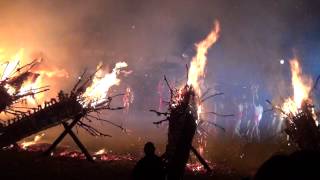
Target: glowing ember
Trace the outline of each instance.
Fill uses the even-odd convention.
[[[82,103],[84,107],[90,105],[94,107],[96,105],[104,102],[108,96],[108,91],[111,87],[115,85],[119,85],[120,81],[118,77],[122,71],[120,70],[128,66],[126,62],[117,62],[111,73],[106,73],[102,70],[101,69],[102,63],[100,63],[97,67],[97,71],[92,81],[92,83],[86,90],[82,96],[83,98],[84,96],[84,100],[82,100]]]
[[[94,160],[109,161],[131,161],[136,160],[136,158],[130,154],[118,154],[106,153],[108,152],[104,149],[102,149],[94,153],[93,158]],[[59,153],[53,154],[52,155],[52,156],[57,157],[62,157],[78,159],[85,159],[85,155],[82,153],[78,151],[69,151],[65,150]]]
[[[94,155],[101,155],[106,153],[106,151],[103,147],[103,149],[101,149],[94,153]]]
[[[24,149],[26,149],[30,146],[37,144],[42,138],[45,134],[43,133],[39,135],[36,135],[32,141],[25,141],[19,145]]]
[[[206,171],[206,170],[201,163],[195,162],[193,163],[187,163],[186,168],[186,170],[190,171],[194,173],[205,173]],[[206,162],[209,163],[211,162]]]
[[[282,106],[283,111],[287,114],[291,113],[294,115],[298,114],[300,109],[303,102],[303,101],[310,100],[309,97],[309,93],[312,87],[312,80],[308,77],[307,77],[302,74],[302,70],[297,59],[296,58],[290,61],[291,74],[292,74],[291,82],[292,80],[293,93],[294,93],[293,97],[291,97],[285,100],[284,104]]]
[[[205,136],[200,136],[197,140],[198,146],[197,151],[198,149],[199,154],[203,156],[206,148],[207,147],[207,143],[206,138]]]

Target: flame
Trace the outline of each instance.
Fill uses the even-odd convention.
[[[218,40],[220,29],[220,25],[218,21],[214,22],[214,26],[213,30],[209,33],[205,39],[195,45],[197,49],[197,54],[192,59],[189,70],[188,75],[188,80],[187,85],[192,85],[195,90],[199,92],[197,93],[200,94],[200,79],[204,77],[205,73],[205,69],[207,58],[206,56],[209,48]]]
[[[123,154],[115,154],[110,150],[109,152],[103,148],[99,150],[93,154],[93,158],[94,160],[107,161],[131,161],[136,160],[136,157],[130,154],[131,153]],[[70,150],[66,149],[58,153],[52,153],[51,156],[58,157],[67,157],[77,159],[84,159],[86,158],[84,154],[80,152],[75,150]],[[39,148],[36,150],[41,150],[41,148]]]
[[[37,90],[35,89],[45,86],[49,82],[51,82],[47,80],[50,78],[57,77],[61,78],[64,77],[69,77],[69,75],[64,69],[60,70],[55,70],[57,69],[52,70],[48,70],[40,69],[41,70],[37,70],[33,71],[39,76],[35,79],[30,79],[24,83],[19,92],[18,95],[22,95],[28,92],[33,92],[34,94]],[[44,93],[40,93],[33,96],[28,96],[25,98],[27,102],[34,105],[40,102],[45,98],[45,94]]]
[[[5,87],[10,95],[15,95],[13,94],[22,95],[28,92],[36,92],[36,89],[46,85],[51,82],[47,78],[62,77],[69,77],[68,73],[63,69],[55,69],[51,67],[43,67],[39,64],[31,70],[32,73],[37,74],[37,78],[30,78],[25,82],[23,84],[21,88],[17,90],[10,86],[11,85],[6,84]],[[17,71],[20,66],[30,63],[30,61],[28,61],[23,58],[25,50],[22,47],[15,55],[11,57],[5,53],[5,49],[0,49],[0,53],[1,73],[2,71],[1,78],[2,81],[17,75],[21,72],[17,72],[14,75],[13,72]],[[25,98],[27,103],[34,104],[41,103],[46,95],[42,93],[40,93],[33,96],[28,96]],[[38,63],[42,63],[42,59],[38,59]]]
[[[121,72],[121,69],[126,67],[128,66],[126,62],[117,62],[111,73],[106,73],[102,70],[101,69],[102,63],[100,63],[97,67],[98,70],[92,81],[92,83],[86,90],[83,95],[84,99],[82,103],[85,107],[89,105],[94,106],[102,102],[107,98],[109,89],[113,86],[115,85],[119,85],[120,81],[118,77]]]
[[[16,89],[8,84],[5,84],[4,86],[9,95],[11,95],[11,96],[15,94],[16,93]]]
[[[299,109],[301,108],[303,101],[310,100],[309,97],[309,93],[312,87],[312,81],[310,78],[303,75],[302,70],[299,63],[297,58],[295,58],[290,61],[290,65],[292,77],[291,78],[293,90],[293,97],[288,97],[290,98],[286,99],[282,107],[283,111],[287,114],[291,113],[295,115],[299,113]]]
[[[24,141],[24,142],[19,145],[21,145],[23,149],[27,149],[29,146],[37,144],[37,142],[39,142],[45,134],[46,133],[41,133],[43,134],[36,135],[32,141]]]
[[[12,76],[12,73],[17,67],[19,63],[19,62],[22,58],[24,53],[24,49],[20,49],[15,55],[10,58],[11,61],[6,61],[6,55],[3,54],[4,50],[2,48],[0,52],[2,54],[0,60],[1,63],[4,69],[3,68],[3,73],[1,79],[2,80],[4,80],[10,77],[11,74]]]
[[[94,153],[94,155],[101,155],[106,153],[106,151],[104,147],[103,149],[101,149]]]
[[[187,84],[193,87],[198,96],[201,96],[200,80],[205,77],[205,69],[207,58],[207,53],[209,48],[218,40],[220,31],[220,25],[218,21],[215,21],[214,26],[214,27],[210,33],[209,33],[205,39],[195,45],[197,50],[196,54],[192,59],[188,73],[188,80]],[[202,113],[203,106],[198,102],[197,113],[199,118],[201,113]]]

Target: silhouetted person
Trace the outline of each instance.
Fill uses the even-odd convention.
[[[266,180],[279,179],[288,180],[294,178],[292,170],[293,164],[291,160],[288,156],[284,155],[275,155],[273,156],[265,162],[262,165],[258,170],[254,178],[254,180]]]
[[[320,161],[320,153],[315,151],[299,151],[289,155],[277,155],[273,156],[268,160],[260,167],[253,179],[256,180],[267,180],[278,179],[285,180],[306,179],[311,180],[315,179],[316,180],[320,179],[320,176],[318,172],[318,164]]]
[[[147,142],[144,147],[145,156],[140,160],[139,161],[134,168],[133,173],[133,180],[164,180],[164,169],[163,164],[160,158],[155,153],[155,147],[153,143],[151,142]]]

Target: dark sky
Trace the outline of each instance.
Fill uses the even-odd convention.
[[[57,83],[55,89],[66,89],[71,87],[74,80],[85,67],[94,68],[100,60],[111,67],[117,61],[127,61],[133,72],[131,76],[123,80],[122,89],[126,86],[132,87],[135,94],[135,100],[130,116],[128,126],[135,131],[156,131],[150,122],[157,119],[146,111],[158,104],[157,86],[160,79],[166,74],[173,80],[182,80],[185,72],[184,68],[194,53],[194,43],[202,40],[212,27],[214,20],[218,20],[221,24],[221,36],[216,45],[209,50],[206,82],[208,87],[217,84],[232,97],[242,96],[237,91],[238,87],[246,86],[252,83],[261,85],[261,93],[266,98],[272,99],[281,94],[286,94],[291,91],[288,87],[289,71],[288,61],[295,54],[299,57],[305,73],[315,78],[320,72],[320,1],[314,0],[182,0],[163,0],[159,1],[147,0],[103,0],[99,1],[71,0],[40,1],[36,0],[12,0],[0,2],[0,48],[6,48],[13,52],[22,47],[31,55],[40,52],[45,55],[48,62],[60,68],[64,68],[70,72],[70,78],[62,83]],[[128,115],[122,114],[116,116],[120,122],[125,120]],[[280,59],[287,61],[283,66],[279,64]],[[183,53],[188,58],[183,58]]]

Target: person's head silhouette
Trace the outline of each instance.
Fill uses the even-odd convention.
[[[144,147],[145,156],[146,154],[147,156],[150,155],[154,155],[155,153],[155,147],[153,143],[151,142],[147,142]]]

